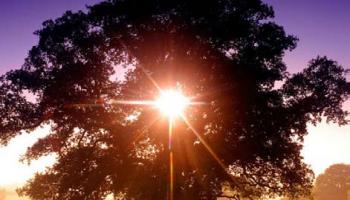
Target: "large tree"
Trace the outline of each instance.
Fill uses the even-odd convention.
[[[295,48],[297,39],[285,33],[282,27],[273,22],[273,9],[259,0],[213,0],[209,1],[191,0],[111,0],[89,7],[88,12],[66,12],[61,18],[44,22],[42,29],[36,32],[39,37],[39,43],[32,48],[22,68],[7,73],[0,79],[0,142],[5,144],[22,130],[31,130],[47,123],[52,127],[50,133],[31,147],[24,157],[29,161],[51,153],[57,155],[57,162],[44,172],[35,175],[19,192],[35,200],[54,199],[104,199],[108,194],[129,199],[166,199],[169,167],[167,145],[167,119],[160,116],[154,108],[145,106],[113,104],[130,100],[151,100],[160,94],[155,82],[160,88],[179,88],[188,96],[202,104],[188,108],[184,116],[191,127],[182,120],[176,120],[173,145],[174,157],[174,199],[215,199],[221,196],[236,198],[261,198],[272,195],[284,195],[297,196],[307,194],[312,186],[313,173],[303,162],[300,154],[303,138],[307,133],[306,125],[310,122],[317,123],[322,118],[345,125],[347,113],[342,110],[342,104],[348,97],[350,90],[345,78],[345,70],[335,62],[324,57],[313,58],[305,70],[293,75],[288,74],[282,59],[285,51]],[[123,82],[114,80],[115,75],[122,66],[130,68]],[[23,93],[36,96],[36,101],[30,101]],[[277,82],[282,82],[282,86],[276,87]]]

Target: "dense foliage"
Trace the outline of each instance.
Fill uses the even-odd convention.
[[[227,168],[224,170],[182,120],[177,120],[174,132],[174,143],[175,199],[214,199],[221,196],[236,198],[261,198],[272,195],[284,195],[297,196],[307,194],[312,186],[313,173],[301,160],[300,152],[303,138],[307,133],[306,125],[310,122],[316,123],[322,118],[345,125],[347,113],[342,110],[342,104],[348,97],[350,90],[345,78],[345,70],[335,62],[324,57],[313,58],[305,70],[293,75],[288,74],[282,59],[285,51],[296,47],[296,38],[285,33],[282,27],[272,21],[274,13],[271,7],[258,0],[212,0],[208,1],[190,0],[111,0],[90,7],[87,12],[66,12],[61,18],[44,22],[42,29],[36,32],[39,37],[39,43],[32,48],[22,68],[7,73],[0,79],[0,142],[5,144],[22,130],[31,130],[41,125],[50,124],[52,128],[50,133],[31,147],[24,157],[29,161],[53,153],[57,156],[57,163],[45,172],[38,174],[19,191],[35,200],[54,199],[103,199],[110,194],[128,199],[166,199],[168,181],[167,120],[151,107],[113,104],[121,100],[151,100],[160,94],[151,79],[162,88],[180,88],[187,95],[205,104],[190,107],[185,114],[188,121],[208,144]],[[123,67],[130,68],[123,82],[115,80],[115,74]],[[37,97],[35,102],[27,100],[28,93]],[[222,192],[228,188],[229,194]],[[282,87],[275,86],[278,81]]]

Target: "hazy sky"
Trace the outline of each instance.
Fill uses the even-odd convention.
[[[275,21],[284,26],[286,31],[291,34],[296,35],[300,40],[296,49],[292,52],[287,54],[285,60],[289,67],[289,71],[294,72],[299,71],[306,66],[307,62],[318,55],[326,55],[336,60],[345,67],[350,67],[350,58],[349,54],[350,50],[350,0],[264,0],[274,6],[276,16]],[[84,9],[85,5],[90,5],[101,0],[0,0],[0,74],[2,74],[10,69],[14,69],[20,67],[29,50],[37,41],[37,37],[31,33],[40,28],[43,21],[50,18],[55,18],[62,15],[65,10],[75,10]],[[305,146],[303,153],[306,162],[310,164],[314,171],[318,174],[331,164],[341,162],[350,163],[350,126],[346,126],[341,128],[335,125],[320,124],[318,127],[309,126],[310,133],[305,140]],[[0,170],[0,186],[17,184],[30,176],[35,169],[44,169],[38,165],[25,169],[24,165],[18,164],[17,157],[25,151],[27,144],[33,143],[33,138],[26,135],[15,139],[9,147],[0,149],[0,157],[1,161]],[[51,158],[46,158],[45,162],[49,162]],[[38,136],[43,133],[38,133]]]

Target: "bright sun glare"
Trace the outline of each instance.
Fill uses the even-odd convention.
[[[160,97],[156,100],[155,104],[157,108],[159,108],[162,113],[169,117],[175,117],[181,115],[184,111],[186,107],[190,102],[188,98],[183,95],[180,91],[176,90],[164,90],[166,91],[162,91]]]

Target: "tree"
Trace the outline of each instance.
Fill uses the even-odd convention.
[[[347,113],[340,108],[350,92],[343,67],[325,57],[314,58],[305,70],[293,75],[288,74],[282,58],[286,50],[292,50],[296,45],[296,38],[285,33],[282,27],[271,21],[274,15],[271,7],[258,0],[227,0],[217,1],[179,0],[159,1],[111,0],[89,7],[89,12],[66,12],[61,18],[44,22],[42,29],[36,32],[39,37],[38,45],[33,47],[21,69],[8,72],[0,81],[0,115],[2,119],[0,126],[0,142],[5,144],[22,130],[30,130],[44,124],[49,124],[53,127],[50,133],[31,147],[24,157],[29,161],[51,153],[57,154],[57,162],[45,172],[37,174],[19,192],[35,200],[54,199],[102,199],[111,194],[117,198],[136,199],[165,199],[167,195],[168,174],[167,129],[166,119],[159,117],[155,110],[148,107],[113,104],[116,100],[151,100],[159,94],[154,82],[161,88],[179,87],[187,95],[205,104],[189,108],[186,113],[187,120],[203,140],[199,140],[186,123],[180,120],[176,121],[174,140],[174,199],[215,199],[223,195],[232,198],[260,198],[276,195],[288,195],[294,197],[308,194],[312,185],[313,173],[301,160],[302,139],[307,133],[306,124],[310,122],[316,123],[323,117],[340,124],[346,124]],[[111,79],[121,66],[132,66],[123,82]],[[22,95],[25,91],[37,96],[36,102],[30,102]],[[274,87],[277,81],[285,82],[280,88]],[[216,159],[208,151],[207,146],[215,153]],[[230,197],[223,192],[225,188],[230,190]]]
[[[324,173],[318,176],[316,180],[314,191],[315,200],[326,200],[330,199],[345,200],[349,199],[350,195],[350,165],[340,164],[335,164],[326,169]]]

